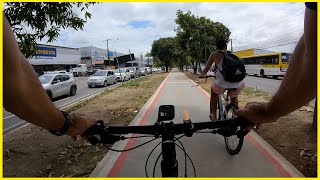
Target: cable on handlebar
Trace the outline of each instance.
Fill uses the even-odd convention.
[[[157,159],[154,166],[153,173],[153,177],[155,177],[155,172],[156,166],[162,154],[162,151],[157,158]]]
[[[106,148],[112,151],[119,152],[124,152],[132,150],[142,146],[151,142],[157,139],[158,138],[155,138],[139,145],[132,148],[121,150],[113,149],[107,146],[105,145],[107,144],[103,144]]]
[[[175,138],[175,140],[179,142],[182,147],[184,151],[185,163],[185,171],[184,174],[185,172],[184,176],[187,177],[187,157],[184,145],[182,143],[179,139]]]
[[[183,150],[183,148],[182,147],[175,143],[175,145],[181,149],[183,151],[184,151],[190,161],[192,165],[194,171],[194,175],[196,178],[196,172],[194,164],[192,160],[188,154],[188,152],[187,154],[185,150]]]
[[[135,136],[131,137],[123,137],[123,139],[132,139],[136,138],[149,137],[156,137],[154,136]]]
[[[148,175],[147,169],[147,165],[150,157],[153,152],[162,142],[162,141],[156,145],[149,154],[146,161],[145,166],[145,171],[146,177],[150,177]]]
[[[150,177],[148,176],[147,167],[147,166],[149,159],[154,151],[162,142],[161,142],[157,144],[152,150],[149,154],[146,161],[145,166],[145,171],[146,177]],[[181,135],[181,136],[177,138],[175,136],[175,140],[176,140],[180,141],[178,140],[186,135]],[[186,163],[186,159],[185,157],[185,161]],[[182,145],[181,141],[180,144]]]

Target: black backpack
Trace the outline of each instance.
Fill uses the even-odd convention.
[[[225,81],[230,82],[238,82],[242,81],[245,77],[246,76],[246,72],[244,64],[237,56],[228,52],[218,51],[219,52],[223,54],[223,58],[222,67],[221,71],[215,64],[216,67],[221,73],[225,80]]]

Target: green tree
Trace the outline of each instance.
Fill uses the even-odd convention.
[[[166,38],[161,38],[153,42],[151,51],[151,55],[158,58],[162,65],[163,64],[166,68],[167,73],[170,66],[171,67],[174,62],[174,58],[178,57],[177,56],[178,51],[177,48],[178,47],[176,41],[174,37],[170,37]]]
[[[219,22],[215,22],[205,17],[199,17],[188,11],[185,14],[182,10],[177,10],[177,17],[175,21],[178,26],[176,30],[177,37],[177,41],[179,45],[184,52],[183,54],[184,58],[184,63],[187,63],[187,56],[192,57],[191,64],[193,67],[195,74],[201,61],[205,63],[210,54],[209,50],[213,50],[215,47],[215,43],[217,39],[224,39],[228,42],[231,33],[228,28]]]
[[[49,43],[54,41],[60,35],[59,33],[61,29],[72,28],[76,30],[82,29],[88,18],[91,18],[91,14],[87,11],[90,5],[95,3],[64,3],[52,2],[20,3],[4,3],[4,13],[8,20],[11,26],[13,31],[20,42],[19,46],[21,51],[27,58],[35,55],[35,48],[37,41],[45,38],[48,38],[47,42]],[[75,8],[79,8],[81,13],[84,13],[84,18],[80,18],[75,12]],[[32,32],[27,32],[26,27],[32,28]]]

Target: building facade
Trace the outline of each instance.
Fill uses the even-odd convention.
[[[38,44],[36,47],[36,55],[28,59],[30,64],[31,64],[37,73],[46,71],[63,70],[70,69],[71,67],[75,67],[76,65],[80,63],[80,50],[77,48],[73,48],[58,46],[50,45]]]

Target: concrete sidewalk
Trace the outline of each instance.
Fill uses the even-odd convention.
[[[227,153],[223,137],[219,135],[207,134],[194,134],[191,138],[185,137],[181,139],[186,151],[192,159],[196,169],[197,177],[302,177],[303,175],[269,145],[255,133],[251,132],[246,138],[242,150],[238,155],[232,156]],[[190,114],[193,122],[199,122],[208,121],[209,109],[209,94],[202,89],[182,73],[174,69],[145,105],[134,120],[132,121],[131,125],[153,125],[157,118],[158,106],[165,104],[171,104],[175,106],[176,114],[174,121],[176,123],[182,123],[183,111],[187,110]],[[151,143],[128,152],[118,153],[110,151],[107,154],[92,173],[90,177],[146,177],[144,169],[145,162],[150,152],[162,139],[158,139]],[[150,138],[138,139],[134,139],[118,142],[112,147],[115,149],[125,149],[136,146],[151,139]],[[150,158],[147,169],[150,177],[152,175],[154,164],[161,150],[160,145]],[[184,155],[182,151],[177,148],[177,157],[179,164],[179,175],[183,177],[184,167]],[[190,162],[188,160],[188,177],[193,177],[193,170]],[[158,163],[155,173],[157,177],[161,177],[160,161]]]

